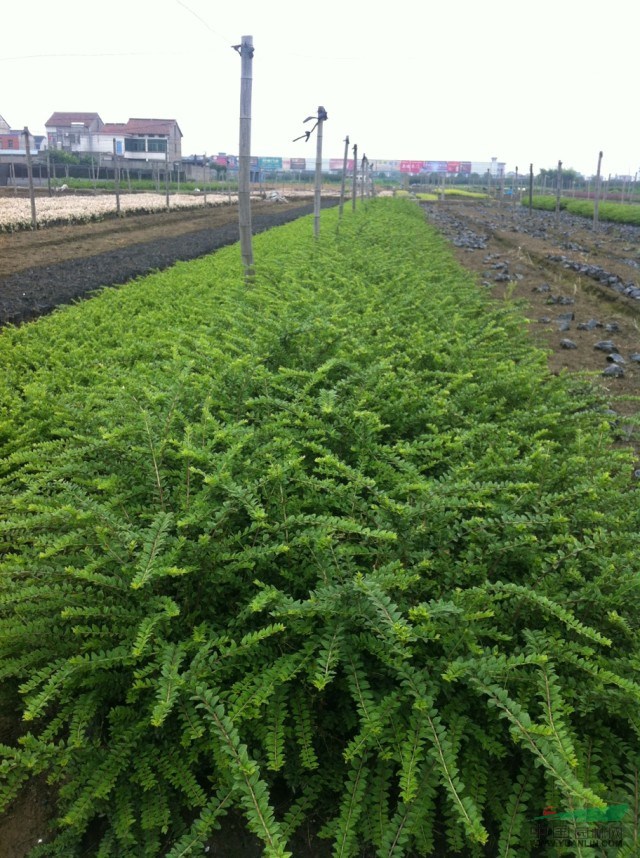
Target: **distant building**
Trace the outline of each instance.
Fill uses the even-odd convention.
[[[24,133],[24,129],[12,129],[3,117],[0,115],[0,157],[7,155],[26,157],[26,142]],[[43,141],[41,137],[37,138],[29,132],[29,148],[31,153],[35,153],[39,149],[38,141]]]
[[[125,123],[104,123],[97,113],[71,113],[55,112],[45,124],[49,148],[67,151],[79,155],[112,154],[115,140],[116,154],[126,160],[141,162],[158,161],[163,162],[168,159],[171,163],[182,160],[181,147],[182,133],[175,119],[131,118]]]
[[[61,150],[73,153],[90,153],[96,150],[95,141],[104,124],[100,117],[97,113],[68,112],[55,112],[44,125],[47,133],[48,147],[53,150]]]
[[[113,151],[113,140],[116,140],[116,153],[123,156],[127,160],[157,160],[173,162],[182,160],[181,141],[183,136],[178,124],[174,119],[156,119],[130,118],[127,123],[115,123],[106,125],[101,129],[100,136],[112,145],[101,151]]]

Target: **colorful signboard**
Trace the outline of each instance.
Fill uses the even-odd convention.
[[[447,162],[441,161],[424,161],[424,168],[423,172],[428,174],[435,173],[447,173]]]
[[[369,161],[369,168],[375,173],[422,175],[436,174],[453,176],[458,175],[469,175],[474,172],[485,174],[488,168],[492,175],[501,175],[505,165],[501,163],[495,164],[456,161],[376,160]],[[296,171],[312,171],[315,167],[314,159],[300,158],[285,159],[278,157],[258,157],[252,156],[250,160],[252,172]],[[238,169],[238,156],[220,153],[216,156],[212,156],[211,161],[217,164],[224,164],[232,169]],[[327,169],[333,172],[342,172],[344,162],[342,158],[323,159],[323,170]],[[352,175],[354,168],[354,159],[347,159],[347,173]],[[360,161],[357,166],[361,166]]]
[[[282,170],[282,157],[258,157],[258,163],[259,169],[268,172]]]
[[[400,160],[375,160],[372,165],[372,169],[377,172],[383,172],[387,173],[398,172],[400,171]]]
[[[419,174],[423,169],[424,161],[414,161],[408,160],[406,161],[400,161],[400,172],[404,173],[413,174]]]

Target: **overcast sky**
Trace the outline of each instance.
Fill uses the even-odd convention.
[[[594,6],[581,0],[463,0],[456,2],[417,0],[380,4],[330,0],[314,3],[303,0],[115,0],[98,4],[80,0],[33,0],[4,3],[0,19],[0,113],[13,128],[28,126],[33,133],[44,133],[44,123],[54,111],[96,111],[105,122],[123,122],[132,117],[176,119],[183,133],[182,154],[238,153],[241,57],[231,48],[245,35],[253,35],[252,155],[315,158],[315,140],[292,142],[311,125],[302,122],[322,104],[329,114],[324,127],[324,157],[342,158],[346,134],[369,159],[504,161],[507,171],[556,167],[558,161],[587,175],[595,174],[599,149],[604,151],[602,174],[635,174],[640,168],[640,123],[637,44],[640,20],[639,0],[611,0]]]

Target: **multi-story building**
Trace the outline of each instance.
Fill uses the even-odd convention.
[[[12,129],[3,117],[0,115],[0,156],[7,155],[26,156],[26,142],[24,129]],[[42,137],[38,138],[29,132],[29,149],[32,154],[38,149],[38,140],[42,141]]]
[[[131,118],[125,123],[104,123],[98,113],[54,112],[45,124],[49,148],[62,150],[81,155],[94,155],[113,154],[115,141],[116,154],[128,161],[149,162],[167,160],[171,163],[182,160],[181,145],[182,133],[175,119],[162,119]]]

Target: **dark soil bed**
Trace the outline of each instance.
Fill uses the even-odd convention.
[[[89,224],[52,227],[0,236],[0,325],[15,324],[34,319],[60,306],[88,296],[100,288],[121,284],[155,270],[163,269],[177,262],[195,259],[239,240],[238,209],[233,205],[202,209],[130,216]],[[255,234],[311,213],[314,205],[310,200],[299,200],[286,202],[255,201],[252,205],[252,227]],[[323,199],[323,206],[336,205],[337,199]]]

